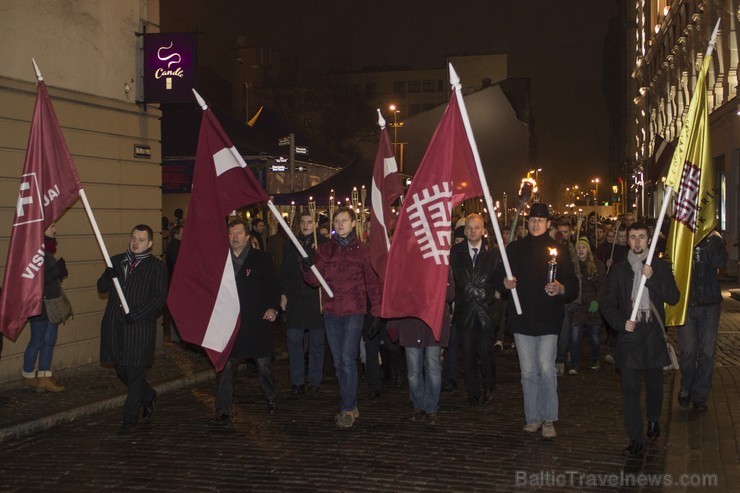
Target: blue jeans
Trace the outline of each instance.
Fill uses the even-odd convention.
[[[359,342],[362,334],[364,314],[358,314],[339,316],[328,313],[324,315],[326,336],[332,356],[340,391],[340,412],[352,411],[357,405],[358,372],[357,365],[357,360],[359,348]]]
[[[580,363],[581,359],[581,353],[582,339],[584,332],[588,337],[591,349],[591,363],[595,364],[599,362],[600,342],[600,332],[601,326],[598,324],[578,324],[571,326],[570,339],[571,362],[573,367],[577,367]]]
[[[291,385],[300,386],[304,385],[305,375],[304,348],[304,333],[308,331],[308,384],[317,388],[321,385],[323,374],[324,352],[324,329],[311,329],[307,330],[301,329],[287,328],[287,346],[289,358]]]
[[[694,403],[705,403],[711,388],[715,353],[720,313],[720,304],[706,306],[689,306],[687,311],[685,325],[678,327],[677,338],[680,350],[681,392],[689,394],[691,399]]]
[[[557,382],[555,363],[558,339],[558,335],[529,336],[520,334],[514,334],[515,342],[519,360],[521,373],[521,382],[523,391],[525,416],[527,424],[539,423],[543,421],[556,421],[558,417],[558,405]]]
[[[441,364],[440,360],[441,346],[430,346],[425,348],[407,347],[405,349],[410,399],[415,409],[420,409],[427,413],[434,413],[438,412],[441,386]]]
[[[51,366],[54,348],[57,338],[58,328],[58,324],[54,324],[46,320],[30,320],[31,336],[24,354],[23,367],[23,372],[29,374],[34,372],[35,365],[38,356],[38,371],[47,371],[51,370]]]

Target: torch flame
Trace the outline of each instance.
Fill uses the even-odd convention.
[[[550,256],[555,257],[557,256],[557,249],[555,248],[548,248],[549,254]]]

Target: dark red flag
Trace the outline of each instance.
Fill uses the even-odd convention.
[[[28,317],[40,314],[44,282],[44,231],[63,214],[66,209],[74,203],[82,186],[55,114],[44,82],[39,80],[36,102],[11,235],[3,282],[3,289],[0,295],[0,331],[12,340],[16,340]]]
[[[266,202],[269,198],[241,157],[211,111],[206,109],[202,117],[187,223],[168,296],[168,306],[183,340],[204,347],[217,370],[222,370],[228,358],[239,327],[239,302],[227,233],[226,215],[238,208],[259,202]]]
[[[384,280],[388,251],[390,246],[389,235],[395,224],[395,216],[392,212],[391,206],[403,193],[403,187],[388,133],[385,126],[381,130],[379,144],[374,166],[371,194],[371,203],[372,207],[369,245],[371,262],[373,268],[378,275],[382,286]]]
[[[455,89],[450,102],[432,138],[407,194],[395,230],[388,258],[381,311],[384,318],[417,317],[431,327],[436,339],[440,338],[449,266],[449,254],[451,246],[451,210],[463,200],[483,195],[471,144],[466,132]]]

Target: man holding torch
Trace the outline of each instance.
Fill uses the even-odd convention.
[[[555,365],[558,335],[561,329],[566,303],[578,296],[578,283],[569,254],[558,250],[561,246],[546,233],[550,225],[549,209],[545,203],[534,203],[531,208],[527,224],[530,233],[521,240],[508,244],[507,251],[513,277],[508,279],[502,266],[497,269],[496,284],[501,291],[517,288],[521,302],[522,314],[518,315],[512,305],[508,305],[507,324],[514,337],[520,365],[526,423],[523,431],[533,434],[542,428],[542,437],[550,439],[557,437],[554,423],[558,418],[557,378]]]

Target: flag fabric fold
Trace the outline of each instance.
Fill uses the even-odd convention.
[[[684,124],[679,135],[679,139],[666,180],[666,186],[673,188],[677,195],[674,200],[674,219],[671,225],[666,251],[666,255],[672,263],[675,278],[681,294],[679,301],[676,305],[666,306],[666,326],[684,325],[689,295],[694,247],[716,227],[716,193],[714,189],[714,177],[710,141],[709,112],[707,97],[706,77],[712,57],[707,55],[704,60]]]
[[[37,96],[12,228],[0,299],[0,331],[12,340],[16,340],[28,317],[40,315],[44,283],[44,232],[54,222],[75,202],[82,187],[80,180],[51,103],[45,83],[41,79],[38,83]]]
[[[226,215],[238,208],[260,202],[266,202],[269,198],[239,155],[210,109],[205,108],[201,124],[193,180],[193,189],[189,205],[187,225],[182,241],[168,296],[168,306],[182,338],[186,341],[204,347],[217,370],[222,370],[228,358],[239,328],[239,302],[227,233]]]
[[[455,88],[450,102],[435,132],[407,193],[395,230],[388,257],[381,313],[384,318],[416,317],[424,321],[432,330],[437,341],[440,337],[449,267],[449,256],[451,245],[451,213],[453,208],[466,199],[481,196],[483,192],[470,142],[465,129],[460,107],[455,92],[460,89]]]
[[[396,219],[391,206],[403,193],[403,187],[388,133],[385,126],[381,128],[379,144],[374,166],[373,177],[371,189],[371,226],[369,244],[370,255],[372,267],[378,275],[382,286],[384,280],[388,251],[390,247],[389,235],[394,227]]]

